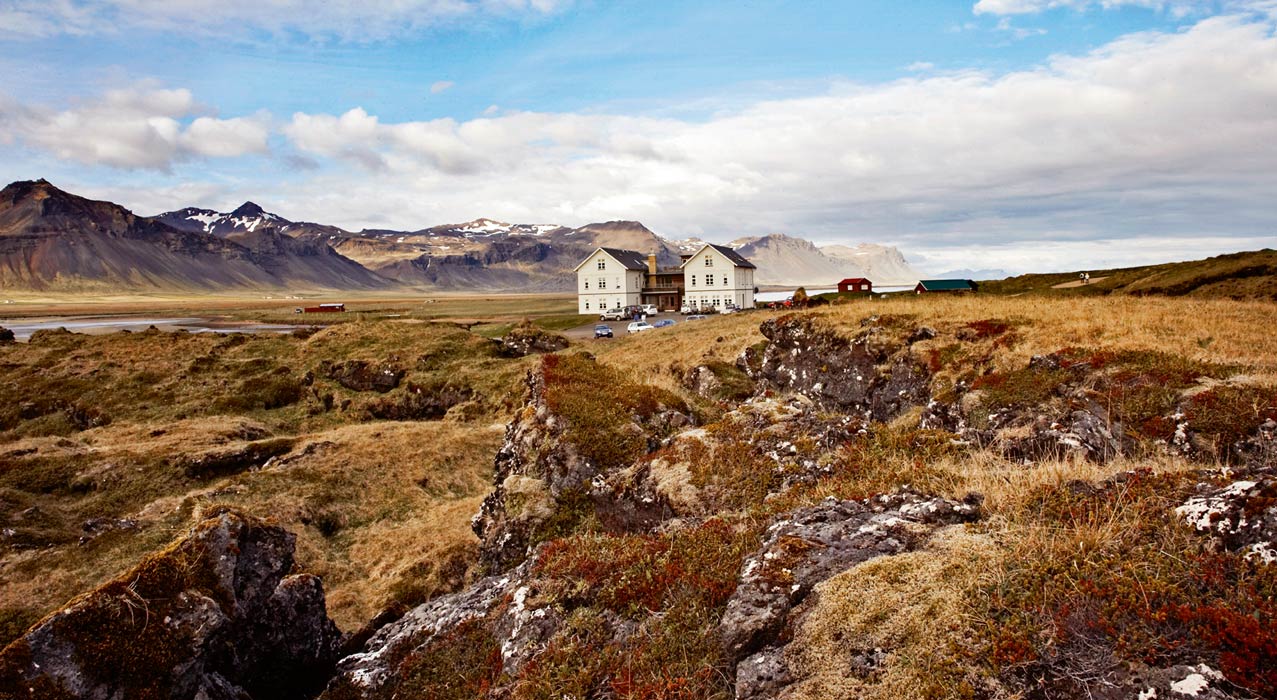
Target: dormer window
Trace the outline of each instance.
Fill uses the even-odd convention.
[[[713,261],[712,257],[708,256],[704,259],[705,268],[706,267],[712,267],[713,265]]]
[[[597,261],[597,269],[600,270],[604,270],[606,269],[606,265],[605,260],[601,259]]]

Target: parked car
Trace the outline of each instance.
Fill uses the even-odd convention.
[[[728,305],[723,308],[720,312],[722,314],[729,314],[736,313],[740,310],[734,305]]]
[[[652,304],[645,304],[641,306],[641,310],[643,314],[651,316],[652,315],[657,315],[659,312],[658,308]]]
[[[661,319],[652,324],[654,328],[659,328],[671,326],[675,324],[675,321],[671,319]]]
[[[696,313],[696,309],[688,305],[683,305],[680,309],[679,313],[683,315],[687,315],[689,314]]]
[[[597,324],[594,329],[594,338],[613,338],[613,333],[611,327],[605,324]]]
[[[622,309],[611,309],[603,312],[600,316],[600,321],[621,321],[631,317]]]
[[[699,320],[703,320],[707,317],[702,314],[692,314],[687,316],[685,320],[690,321]]]
[[[627,333],[636,333],[644,331],[649,331],[655,329],[652,325],[644,321],[636,321],[628,324],[627,329]]]

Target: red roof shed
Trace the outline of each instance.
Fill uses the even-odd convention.
[[[872,292],[872,282],[865,278],[848,278],[839,282],[837,286],[840,294],[851,292]]]

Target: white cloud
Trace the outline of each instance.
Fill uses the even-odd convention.
[[[666,235],[703,234],[716,241],[778,230],[827,241],[893,242],[949,267],[1000,267],[1016,271],[1015,256],[1042,268],[1120,264],[1124,255],[1134,260],[1211,254],[1271,237],[1277,187],[1277,44],[1273,20],[1250,14],[1207,18],[1175,33],[1130,34],[1087,54],[1055,57],[1038,68],[998,74],[977,71],[926,73],[884,84],[837,83],[808,96],[761,101],[699,120],[622,115],[493,111],[473,120],[386,121],[360,107],[341,114],[296,113],[280,127],[290,157],[315,161],[304,177],[261,178],[226,196],[263,202],[283,215],[356,228],[371,226],[409,229],[484,216],[513,221],[582,224],[596,220],[638,219]],[[158,168],[185,157],[253,152],[265,147],[256,117],[217,120],[186,91],[126,91],[35,120],[21,106],[0,101],[0,127],[17,122],[19,139],[71,160]]]
[[[451,23],[544,16],[559,11],[573,0],[327,0],[323,3],[301,0],[6,0],[0,4],[0,35],[37,37],[98,34],[138,29],[179,30],[187,34],[210,34],[233,39],[247,39],[254,30],[271,33],[298,32],[306,35],[352,41],[367,41],[414,33],[432,27]]]
[[[196,103],[190,91],[183,89],[161,89],[144,86],[139,88],[111,90],[99,97],[60,111],[43,108],[0,103],[0,122],[7,125],[12,138],[50,153],[61,159],[92,165],[104,165],[118,168],[168,170],[175,161],[200,156],[227,158],[266,152],[270,118],[266,114],[224,120],[208,115],[209,109]],[[183,120],[195,117],[187,126]]]
[[[455,83],[451,81],[437,81],[430,86],[430,90],[431,94],[439,94],[453,87]]]
[[[1277,102],[1277,44],[1271,24],[1237,16],[1204,19],[1184,32],[1132,34],[1084,56],[1058,56],[1041,68],[998,75],[963,72],[911,78],[880,85],[839,84],[816,96],[762,102],[702,121],[596,114],[514,113],[465,121],[385,123],[359,109],[339,116],[297,114],[284,130],[298,149],[317,157],[352,161],[390,173],[361,197],[345,198],[321,214],[358,228],[370,212],[352,211],[350,202],[365,199],[403,228],[486,215],[512,220],[543,220],[554,216],[575,225],[598,219],[635,218],[671,234],[698,230],[727,239],[737,234],[786,231],[828,239],[889,239],[918,248],[944,249],[1006,240],[1021,245],[1044,238],[1077,241],[1138,235],[1252,234],[1271,230],[1277,181],[1277,124],[1270,106]],[[322,187],[349,190],[326,179]],[[366,187],[352,175],[348,187]]]
[[[1089,9],[1097,6],[1107,10],[1124,6],[1142,7],[1169,12],[1178,17],[1187,16],[1197,11],[1212,10],[1217,4],[1216,0],[978,0],[973,9],[976,14],[1012,15],[1025,14],[1033,14],[1059,8],[1067,8],[1080,11]],[[1243,4],[1244,0],[1233,4]]]

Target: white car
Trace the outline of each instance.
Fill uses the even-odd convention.
[[[644,321],[636,321],[628,324],[627,329],[627,333],[634,333],[653,330],[654,326]]]
[[[657,315],[659,312],[658,308],[654,305],[650,304],[645,304],[641,306],[641,308],[643,314],[648,316]]]

